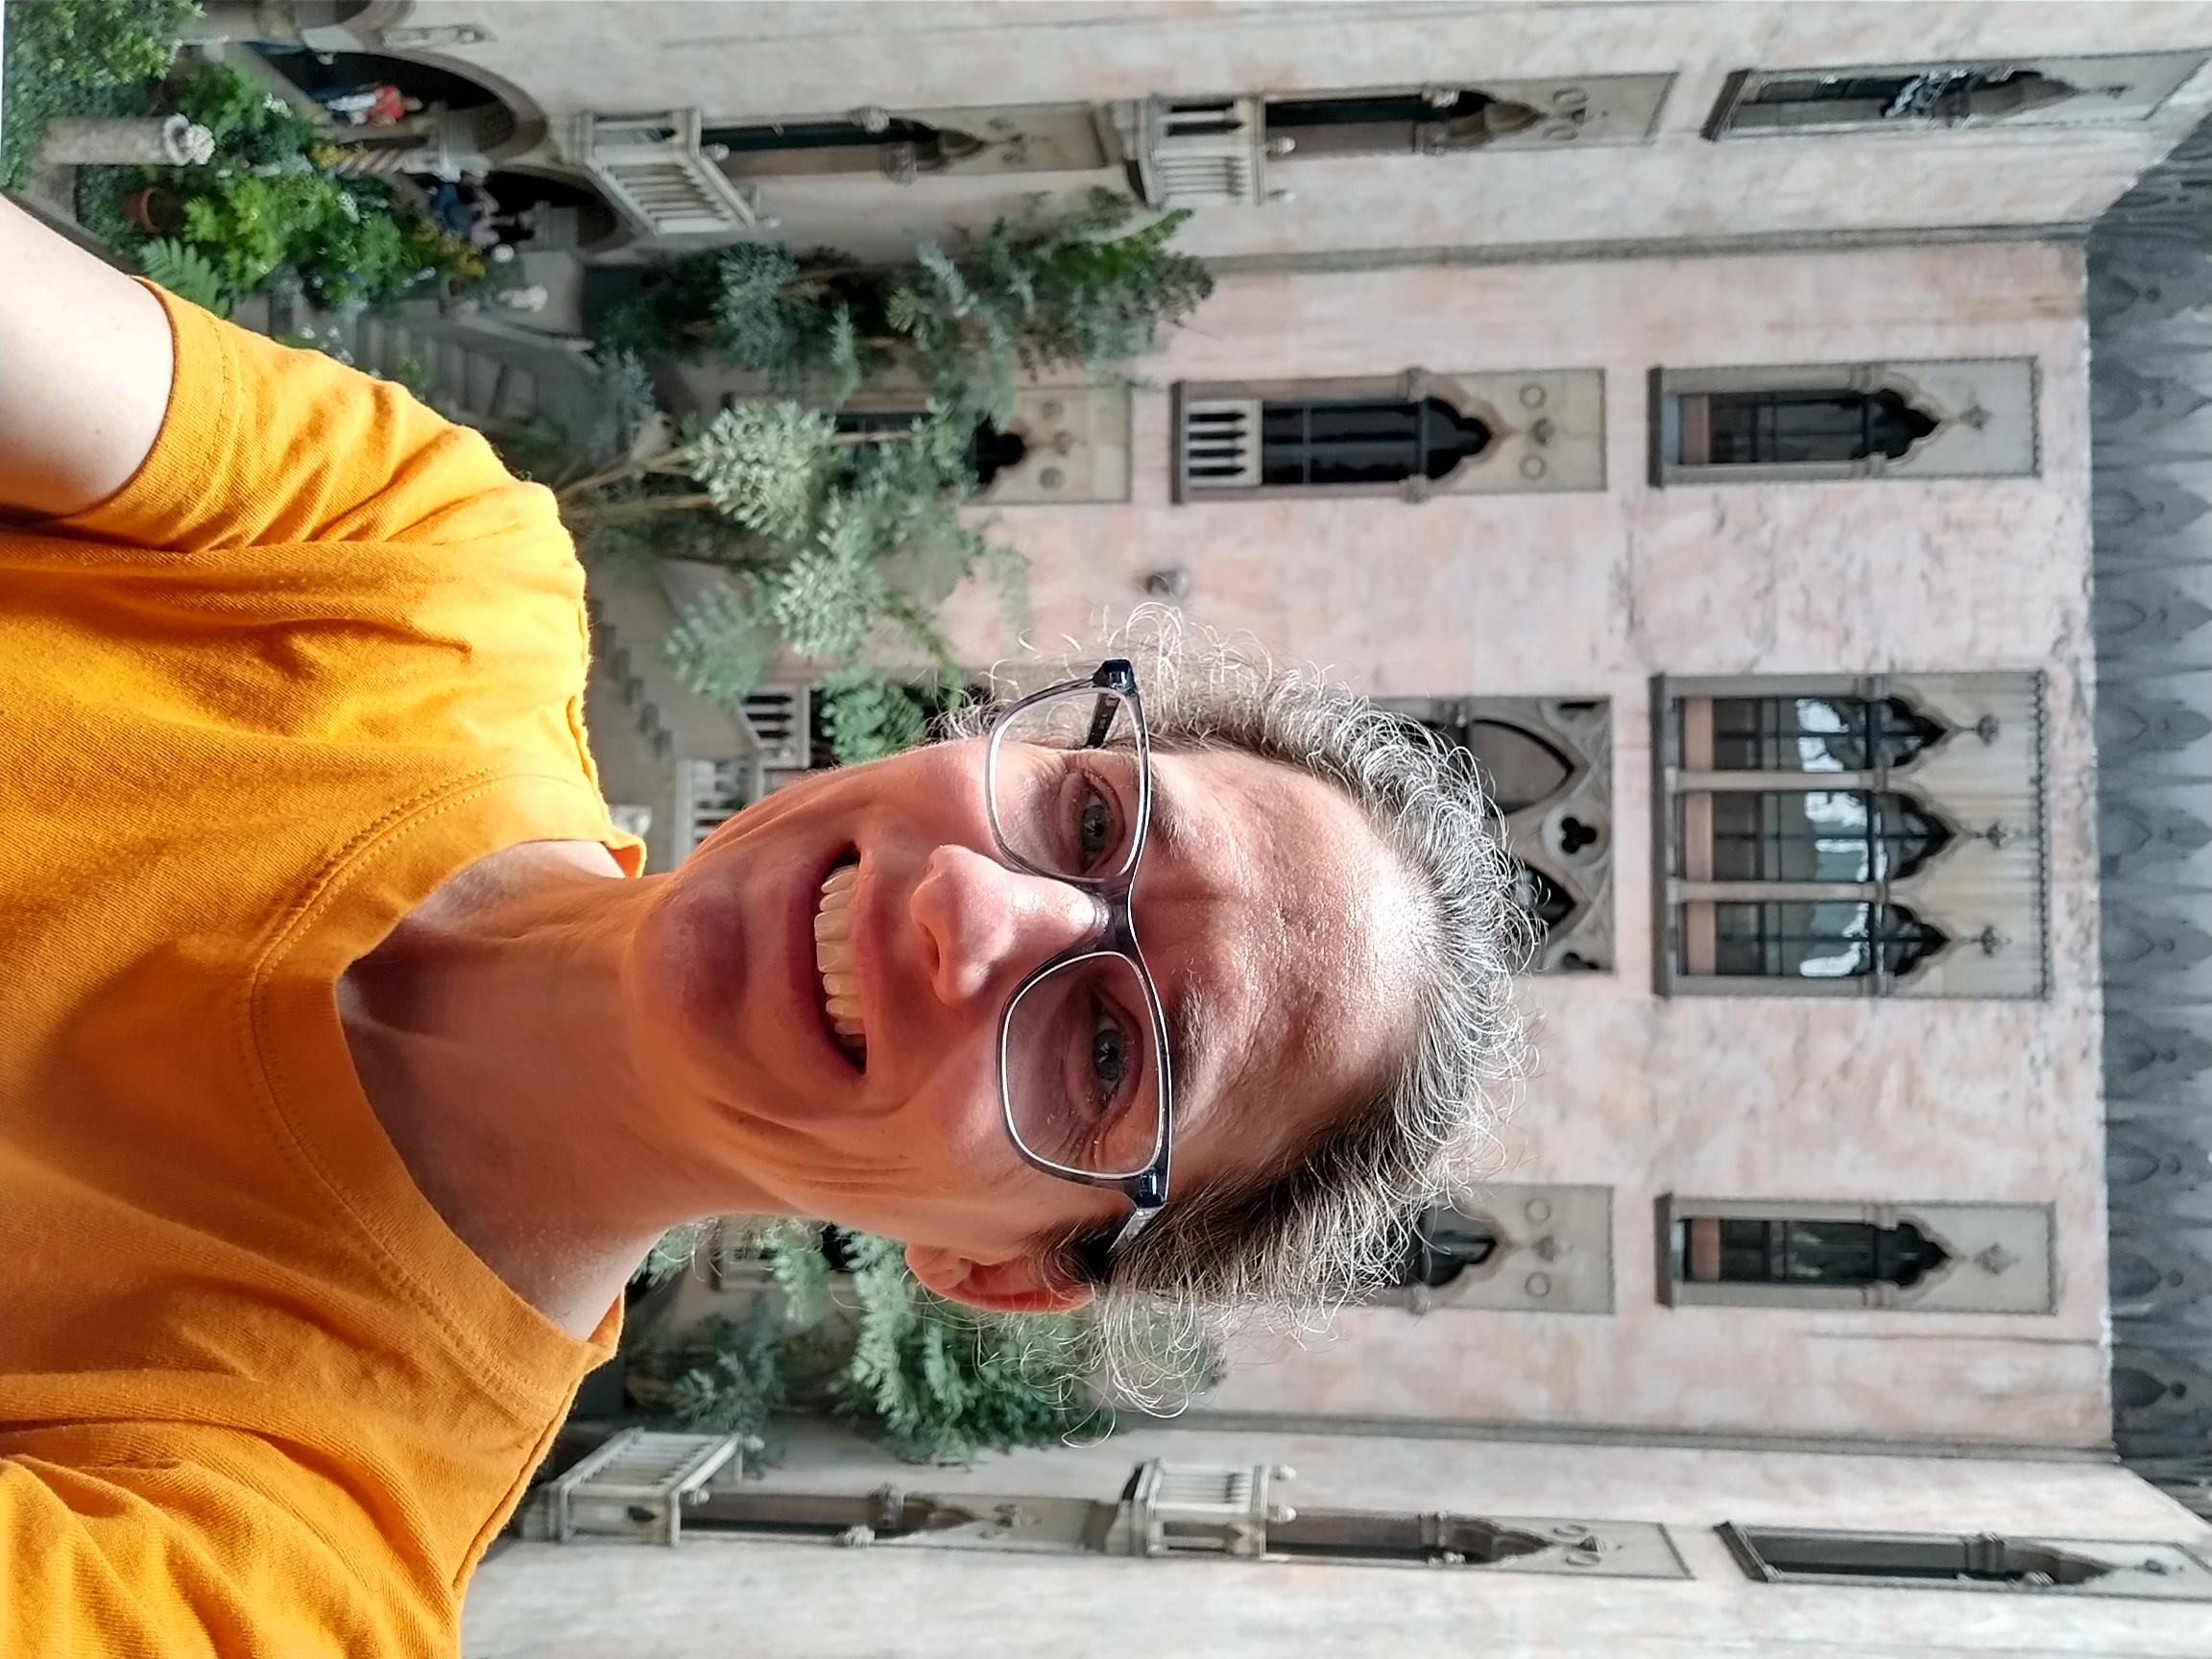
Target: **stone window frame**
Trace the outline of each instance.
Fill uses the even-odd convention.
[[[1392,499],[1415,506],[1444,494],[1526,493],[1594,493],[1605,491],[1605,377],[1602,370],[1575,367],[1437,373],[1416,366],[1389,375],[1176,381],[1171,387],[1169,431],[1170,500],[1177,505],[1262,500]],[[1430,397],[1442,398],[1463,416],[1482,421],[1493,440],[1481,455],[1440,479],[1411,478],[1393,484],[1192,486],[1188,482],[1186,421],[1191,404],[1215,401],[1303,402],[1321,400],[1421,402]],[[1564,488],[1538,484],[1546,467],[1543,455],[1528,451],[1549,445],[1557,433],[1545,408],[1545,379],[1585,382],[1593,397],[1595,475],[1590,482]],[[1510,413],[1495,401],[1468,391],[1462,381],[1478,381],[1500,387],[1515,379],[1525,382]]]
[[[1664,998],[1677,996],[1875,998],[1907,995],[1974,996],[2004,999],[2041,999],[2049,996],[2047,857],[2043,851],[2046,749],[2039,722],[2032,738],[2032,825],[1973,828],[1915,781],[1928,757],[1944,744],[1971,736],[1992,743],[1999,734],[1994,727],[1959,728],[1899,768],[1881,765],[1862,773],[1762,771],[1701,773],[1681,764],[1675,709],[1686,698],[1839,697],[1872,700],[1911,694],[1913,681],[1989,682],[2027,698],[2039,710],[2046,687],[2040,669],[1951,676],[1900,673],[1653,677],[1651,684],[1653,970],[1655,993]],[[1930,991],[1914,989],[1938,965],[1970,946],[1993,956],[2013,942],[1993,926],[1978,936],[1945,928],[1946,943],[1902,974],[1891,975],[1877,962],[1865,974],[1826,978],[1692,974],[1676,967],[1682,905],[1699,901],[1747,902],[1863,902],[1914,909],[1911,882],[1954,857],[1968,840],[2008,844],[2024,835],[2033,837],[2038,862],[2031,926],[2039,967],[2035,991]],[[1887,878],[1858,884],[1694,881],[1674,875],[1679,846],[1676,799],[1724,784],[1758,792],[1866,790],[1912,793],[1918,806],[1951,832],[1952,840],[1895,891]]]
[[[1654,367],[1648,373],[1649,477],[1654,488],[1796,482],[1834,482],[1887,478],[1920,480],[2040,476],[2040,365],[2033,357],[1934,359],[1928,366],[1948,370],[2028,368],[2027,405],[2030,426],[2027,464],[2023,469],[1935,470],[1915,462],[1912,454],[1956,422],[1978,429],[1987,418],[1977,401],[1955,413],[1941,406],[1914,382],[1902,364],[1878,361],[1762,366]],[[1880,454],[1850,462],[1818,463],[1688,464],[1681,461],[1683,397],[1711,393],[1800,391],[1816,388],[1873,393],[1889,391],[1937,422],[1936,432],[1896,460]]]
[[[2116,54],[2053,54],[2021,58],[1928,60],[1880,63],[1736,70],[1729,75],[1700,132],[1707,141],[1725,142],[1802,136],[1872,135],[1909,137],[1967,127],[1981,132],[2000,127],[2051,129],[2085,126],[2126,126],[2150,120],[2212,60],[2212,51],[2187,48],[2170,51]],[[1947,71],[1992,72],[2031,69],[2068,79],[2061,66],[2102,63],[2141,63],[2140,75],[2150,75],[2152,63],[2172,72],[2168,87],[2138,111],[2100,118],[2093,89],[2051,106],[2051,113],[1954,122],[1928,117],[1880,120],[1812,120],[1770,125],[1738,126],[1735,117],[1767,83],[1786,80],[1906,77]]]
[[[754,114],[706,120],[702,134],[725,174],[739,180],[825,178],[842,180],[880,176],[899,185],[912,185],[921,178],[1096,170],[1111,166],[1117,150],[1111,123],[1097,106],[1084,101],[926,108],[867,106],[767,117]],[[808,129],[847,129],[852,136],[830,145],[804,136],[782,143],[745,143],[738,134],[804,133]]]
[[[1655,1199],[1657,1301],[1665,1307],[1849,1311],[1869,1310],[2034,1317],[2055,1314],[2057,1287],[2056,1205],[2002,1199],[1986,1203],[1945,1200],[1892,1202],[1764,1198],[1718,1199],[1665,1193]],[[2040,1218],[2044,1248],[2043,1273],[2047,1293],[2040,1308],[1993,1307],[1928,1293],[1950,1275],[1942,1268],[1902,1294],[1890,1285],[1851,1286],[1698,1282],[1685,1276],[1676,1245],[1680,1224],[1691,1219],[1853,1222],[1887,1229],[1906,1221],[1941,1244],[1945,1212],[2003,1212]],[[1985,1263],[1992,1273],[2014,1264],[2000,1259]]]
[[[1612,974],[1619,965],[1614,897],[1616,846],[1612,783],[1613,710],[1609,695],[1522,697],[1469,695],[1375,698],[1376,707],[1419,720],[1461,724],[1489,720],[1525,731],[1557,753],[1569,767],[1566,779],[1554,792],[1507,815],[1503,826],[1509,851],[1575,902],[1571,924],[1542,938],[1530,971]],[[1565,854],[1562,830],[1570,818],[1599,837],[1574,854]],[[1564,965],[1570,954],[1582,958],[1582,967]]]
[[[1414,1316],[1455,1310],[1608,1316],[1616,1311],[1613,1186],[1559,1183],[1484,1183],[1449,1193],[1447,1200],[1423,1211],[1414,1225],[1425,1230],[1430,1216],[1445,1211],[1490,1229],[1497,1245],[1487,1261],[1468,1266],[1444,1286],[1398,1284],[1369,1298],[1378,1305],[1396,1305]]]
[[[1300,148],[1275,148],[1286,137],[1295,142],[1302,129],[1265,127],[1270,157],[1281,162],[1369,156],[1465,155],[1501,148],[1540,149],[1649,145],[1656,141],[1660,122],[1679,77],[1672,72],[1566,77],[1488,79],[1473,78],[1447,83],[1377,83],[1346,87],[1306,88],[1266,93],[1261,99],[1263,116],[1279,104],[1368,98],[1421,98],[1445,108],[1460,94],[1478,92],[1498,103],[1521,105],[1540,114],[1535,126],[1471,143],[1451,143],[1444,132],[1408,132],[1407,144],[1382,140],[1334,145],[1311,153]],[[1634,104],[1653,82],[1658,84],[1644,126],[1607,122],[1592,137],[1586,125],[1594,89],[1621,88]]]
[[[1714,1529],[1746,1576],[1764,1583],[1813,1585],[2174,1600],[2212,1600],[2212,1565],[2189,1547],[2170,1541],[2088,1539],[2012,1534],[1924,1533],[1746,1525],[1723,1521]],[[1899,1547],[1956,1548],[1965,1556],[2003,1557],[2008,1551],[2057,1551],[2097,1562],[2109,1570],[2082,1584],[1898,1575],[1860,1570],[1825,1573],[1773,1564],[1767,1552],[1784,1539],[1826,1545],[1863,1568],[1884,1566],[1883,1551]]]

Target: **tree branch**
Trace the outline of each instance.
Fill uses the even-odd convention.
[[[650,461],[642,463],[627,460],[616,466],[560,487],[556,492],[557,500],[567,501],[595,489],[647,475],[680,472],[687,469],[689,459],[688,448],[681,446]]]
[[[709,493],[677,495],[648,496],[596,506],[588,505],[571,509],[569,516],[579,522],[593,525],[630,518],[648,517],[658,513],[693,510],[713,506],[713,497]]]

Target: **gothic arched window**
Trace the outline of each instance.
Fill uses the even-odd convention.
[[[1884,1228],[1865,1221],[1813,1219],[1769,1219],[1694,1215],[1679,1221],[1682,1276],[1692,1283],[1863,1287],[1882,1284],[1908,1290],[1951,1260],[1946,1250],[1909,1220]]]

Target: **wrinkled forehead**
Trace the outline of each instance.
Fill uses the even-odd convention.
[[[1343,1101],[1371,1095],[1395,1070],[1411,1034],[1417,975],[1429,926],[1417,884],[1357,805],[1337,787],[1302,771],[1240,752],[1154,753],[1155,824],[1136,890],[1139,933],[1179,1037],[1177,1087],[1178,1166],[1204,1156],[1215,1137],[1234,1137],[1259,1156],[1305,1142]]]

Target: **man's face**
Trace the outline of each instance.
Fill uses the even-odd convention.
[[[1130,1207],[1120,1193],[1055,1179],[1024,1162],[1009,1137],[999,1086],[999,1021],[1012,994],[1039,965],[1097,936],[1100,906],[1081,889],[1015,868],[1001,858],[985,805],[985,743],[963,740],[819,776],[781,791],[721,827],[670,878],[638,934],[630,1017],[650,1038],[657,1090],[655,1138],[709,1162],[721,1153],[730,1114],[741,1118],[744,1173],[801,1213],[901,1238],[932,1287],[988,1305],[1032,1271],[1037,1239],[1122,1219]],[[1387,1081],[1411,1029],[1407,973],[1421,935],[1418,902],[1400,867],[1341,791],[1297,770],[1237,752],[1155,753],[1150,833],[1132,894],[1134,926],[1172,1032],[1174,1156],[1168,1203],[1211,1183],[1269,1173]],[[1110,813],[1136,813],[1121,772],[1103,767],[1044,791],[1078,842]],[[1067,757],[1038,755],[1038,768],[1064,766]]]

